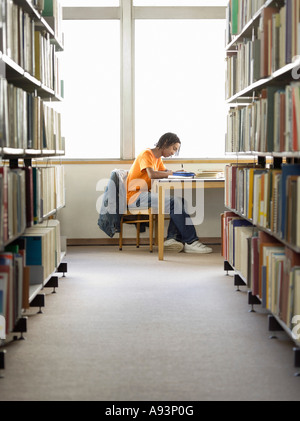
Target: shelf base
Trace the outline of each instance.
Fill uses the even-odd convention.
[[[27,322],[28,318],[27,317],[23,317],[19,319],[16,324],[13,331],[15,333],[19,333],[21,334],[20,338],[15,337],[17,338],[15,339],[21,340],[25,340],[25,338],[23,335],[23,333],[27,332]]]
[[[300,348],[293,347],[295,348],[293,348],[294,354],[294,365],[296,368],[300,367]],[[297,372],[293,375],[296,377],[300,377],[300,372]]]
[[[250,308],[249,312],[255,312],[254,307],[254,305],[260,305],[261,303],[261,302],[257,296],[253,295],[251,291],[248,291],[248,304],[251,305],[251,310]]]
[[[0,378],[4,378],[4,376],[2,372],[5,368],[5,355],[6,351],[5,350],[1,350],[0,353]]]
[[[226,276],[230,275],[228,273],[229,271],[233,271],[234,270],[228,261],[225,260],[224,263],[224,271],[228,272],[226,274]]]
[[[67,263],[65,262],[61,262],[56,271],[58,273],[63,273],[63,277],[65,277],[65,273],[67,273]]]
[[[56,276],[52,276],[49,280],[44,286],[44,288],[53,288],[52,294],[56,293],[55,287],[56,289],[58,286],[58,277]]]
[[[234,277],[234,286],[237,286],[236,291],[240,291],[239,287],[241,286],[245,286],[246,284],[242,278],[237,274],[235,274]]]
[[[45,294],[37,294],[34,299],[30,302],[30,307],[39,307],[38,315],[43,313],[42,308],[43,307],[45,306]]]
[[[284,330],[273,315],[268,315],[268,330],[271,332],[282,331]],[[270,335],[269,339],[277,339],[277,336],[275,335]]]

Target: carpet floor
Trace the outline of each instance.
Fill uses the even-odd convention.
[[[233,276],[225,274],[219,246],[214,246],[214,254],[198,255],[166,253],[164,261],[158,261],[157,250],[151,254],[146,247],[125,246],[121,253],[116,246],[69,247],[65,260],[69,265],[65,279],[60,277],[56,295],[45,289],[46,305],[40,315],[36,308],[28,310],[28,330],[23,341],[13,341],[6,346],[4,377],[0,379],[0,401],[215,401],[273,401],[300,400],[300,377],[294,377],[293,343],[284,332],[279,332],[277,340],[269,338],[266,312],[257,305],[255,313],[249,313],[246,286],[237,292],[233,284]]]

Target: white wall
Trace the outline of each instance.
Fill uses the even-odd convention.
[[[96,208],[96,203],[99,197],[104,192],[96,191],[96,186],[99,180],[104,179],[109,179],[111,171],[117,167],[127,169],[131,168],[129,164],[120,165],[112,164],[89,164],[83,163],[69,164],[65,164],[66,200],[66,207],[58,212],[58,218],[61,222],[61,234],[68,239],[83,239],[110,238],[97,226],[98,214]],[[220,214],[224,209],[224,189],[206,189],[204,199],[204,222],[196,227],[197,232],[200,237],[220,237]],[[225,164],[216,164],[212,165],[206,164],[185,164],[184,169],[198,172],[199,169],[222,169]],[[135,227],[126,225],[124,229],[124,238],[135,238]],[[180,164],[167,163],[168,168],[175,170],[180,168]]]

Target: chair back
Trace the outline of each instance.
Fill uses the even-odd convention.
[[[120,169],[116,169],[112,171],[109,181],[102,196],[102,201],[98,221],[99,226],[105,233],[111,237],[113,237],[116,232],[120,232],[120,222],[122,215],[127,213],[127,188],[126,183],[128,171]]]
[[[123,214],[127,212],[127,182],[128,170],[120,169],[114,169],[111,175],[111,179],[115,180],[116,193],[115,191],[117,206],[118,204],[118,210],[120,214]],[[115,177],[113,177],[113,172],[115,175]]]

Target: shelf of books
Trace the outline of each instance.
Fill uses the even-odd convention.
[[[300,134],[300,0],[267,0],[229,0],[227,9],[226,52],[227,69],[226,78],[226,98],[228,106],[226,145],[226,153],[237,157],[236,163],[225,167],[225,205],[228,210],[222,214],[222,252],[226,267],[234,270],[241,282],[247,285],[251,297],[261,304],[277,322],[279,328],[287,332],[296,346],[295,351],[299,356],[300,332],[298,325],[300,318]],[[239,156],[251,156],[248,164],[239,163]]]
[[[3,337],[11,339],[18,331],[22,335],[26,330],[26,320],[25,313],[29,306],[42,308],[44,295],[40,291],[46,287],[56,288],[57,284],[55,274],[62,266],[65,273],[67,264],[62,264],[64,253],[61,246],[60,223],[55,217],[58,211],[65,206],[64,166],[52,163],[50,158],[64,155],[64,139],[61,133],[61,114],[55,110],[54,103],[63,99],[63,84],[60,77],[60,61],[59,52],[63,50],[63,36],[61,30],[61,8],[59,0],[0,0],[0,326],[5,319],[5,326],[0,332],[0,372],[4,367]]]

